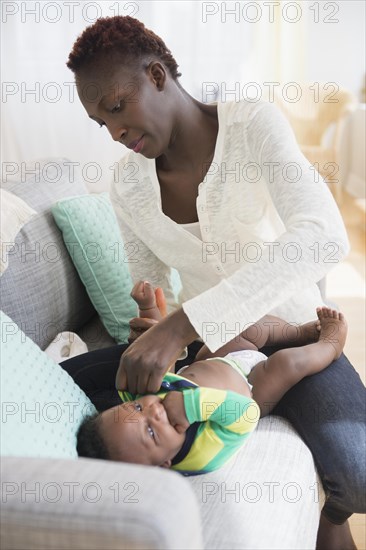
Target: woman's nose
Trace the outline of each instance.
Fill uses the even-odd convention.
[[[127,134],[127,130],[122,127],[121,129],[121,125],[119,125],[115,127],[109,126],[109,128],[108,129],[110,133],[112,138],[114,141],[123,143],[124,138]]]

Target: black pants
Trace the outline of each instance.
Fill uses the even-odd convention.
[[[61,367],[69,373],[79,387],[85,392],[97,409],[100,412],[122,403],[115,387],[115,380],[121,356],[130,344],[121,344],[108,348],[106,348],[80,355],[60,363]],[[176,362],[175,367],[176,372],[182,367],[193,362],[197,353],[203,344],[199,342],[194,342],[188,346],[188,356],[183,360]]]
[[[305,378],[285,394],[272,413],[288,419],[303,439],[311,451],[327,497],[323,512],[330,521],[337,524],[343,524],[352,513],[366,513],[366,469],[365,465],[366,447],[366,390],[356,372],[346,357],[342,354],[340,358],[320,373]],[[65,361],[61,365],[89,397],[99,411],[107,409],[121,403],[115,387],[115,378],[121,356],[128,346],[127,344],[90,352]],[[202,346],[201,342],[194,342],[188,346],[188,357],[176,363],[176,370],[193,362],[197,353]],[[262,352],[269,356],[277,348],[262,348]]]

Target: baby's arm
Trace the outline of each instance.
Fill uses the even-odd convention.
[[[189,470],[206,472],[214,470],[222,466],[243,444],[247,438],[257,425],[260,417],[260,411],[256,402],[249,397],[241,395],[231,391],[204,387],[198,387],[193,389],[188,389],[183,392],[170,392],[163,401],[170,423],[178,429],[182,426],[181,433],[186,430],[188,426],[196,422],[201,422],[199,436],[194,443],[192,454],[184,465]]]
[[[183,393],[185,412],[189,423],[209,421],[213,422],[219,426],[228,434],[244,434],[253,431],[259,419],[260,412],[257,403],[251,398],[232,391],[205,387],[197,387],[197,388],[186,390]]]
[[[230,390],[223,390],[215,388],[203,387],[195,387],[197,388],[187,389],[183,392],[175,391],[169,392],[165,397],[163,401],[164,407],[170,422],[176,429],[182,433],[194,422],[213,422],[223,430],[229,438],[230,434],[243,435],[253,431],[259,419],[260,412],[257,403],[250,397],[239,394]]]

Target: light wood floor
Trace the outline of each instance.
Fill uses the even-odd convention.
[[[349,329],[345,349],[345,353],[361,377],[364,383],[366,378],[365,361],[365,267],[366,254],[365,243],[366,238],[365,227],[365,212],[359,202],[355,200],[344,191],[339,207],[346,226],[351,246],[351,250],[349,256],[333,269],[327,276],[327,298],[335,302],[346,316]],[[354,514],[350,520],[351,528],[358,550],[366,550],[366,515]]]

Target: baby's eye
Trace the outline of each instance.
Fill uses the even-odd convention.
[[[99,123],[99,127],[101,128],[106,125],[104,124],[106,123]]]
[[[154,438],[154,431],[149,425],[148,427],[148,432],[150,436]]]
[[[142,411],[142,407],[137,401],[135,404],[135,408],[137,408],[137,410]]]
[[[111,111],[112,114],[119,111],[121,106],[121,101],[119,104],[114,107]]]

